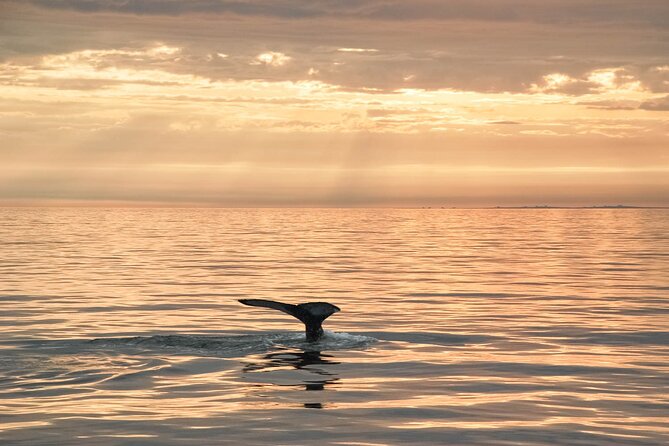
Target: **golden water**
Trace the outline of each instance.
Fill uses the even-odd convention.
[[[549,445],[594,444],[669,445],[669,210],[450,210],[198,209],[0,208],[0,443],[33,445],[96,444],[168,445],[175,444],[506,444]],[[237,298],[264,298],[288,302],[329,301],[343,309],[325,322],[326,338],[314,345],[303,342],[301,323],[282,313],[239,305]]]

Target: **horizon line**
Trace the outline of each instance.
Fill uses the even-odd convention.
[[[615,209],[669,209],[669,205],[642,205],[622,203],[610,204],[573,205],[559,204],[533,204],[511,205],[500,204],[484,205],[470,205],[424,204],[407,205],[357,204],[292,204],[287,205],[275,204],[231,204],[204,202],[173,202],[151,201],[111,200],[39,200],[0,200],[0,208],[134,208],[215,209],[426,209],[440,210],[453,209],[528,209]]]

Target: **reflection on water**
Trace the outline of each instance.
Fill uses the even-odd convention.
[[[301,352],[285,352],[269,353],[264,355],[259,359],[246,363],[243,368],[243,372],[248,374],[253,373],[270,373],[274,371],[293,368],[300,371],[305,371],[309,373],[308,377],[300,378],[299,385],[303,385],[305,391],[323,391],[326,386],[336,383],[339,379],[336,374],[329,371],[325,366],[340,363],[331,359],[332,355],[323,354],[319,351],[303,351]],[[303,407],[323,409],[323,403],[321,402],[305,402]],[[275,385],[287,385],[279,382]]]
[[[0,224],[0,444],[7,445],[338,444],[399,444],[669,445],[669,329],[669,210],[432,210],[1,209]],[[330,331],[316,344],[305,342],[302,324],[278,312],[258,312],[237,303],[237,298],[263,298],[290,302],[329,301],[343,310],[326,325]]]

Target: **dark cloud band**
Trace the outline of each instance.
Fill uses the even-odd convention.
[[[663,0],[646,0],[640,3],[623,0],[484,0],[416,0],[409,2],[402,2],[383,0],[314,0],[310,1],[294,0],[193,0],[189,1],[177,0],[28,0],[33,4],[44,8],[76,10],[83,12],[113,12],[146,15],[175,15],[205,13],[210,14],[233,14],[247,16],[261,16],[298,19],[322,17],[386,20],[465,20],[511,22],[564,23],[640,23],[650,26],[669,28],[669,3]]]

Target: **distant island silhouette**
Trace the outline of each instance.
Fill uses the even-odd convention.
[[[503,209],[636,209],[653,208],[657,208],[650,206],[639,206],[616,204],[618,205],[602,205],[580,206],[558,206],[548,205],[516,206],[497,206],[494,208]]]
[[[641,206],[617,204],[615,205],[601,205],[579,206],[542,205],[505,206],[494,206],[468,207],[452,206],[422,206],[418,209],[668,209],[669,207],[665,206]]]

